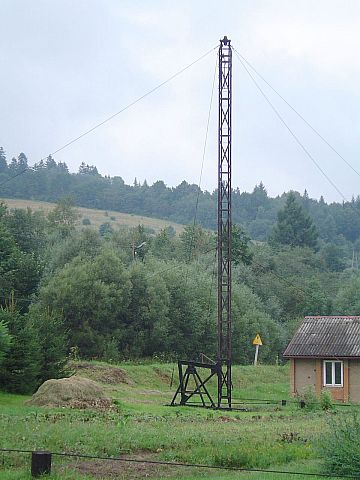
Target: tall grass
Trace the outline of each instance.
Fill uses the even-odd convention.
[[[356,411],[352,411],[348,416],[343,415],[337,418],[331,418],[328,423],[328,431],[326,435],[323,435],[321,445],[321,455],[323,459],[324,469],[326,473],[346,475],[360,476],[360,416]]]

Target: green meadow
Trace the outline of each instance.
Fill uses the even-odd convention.
[[[328,420],[337,411],[326,412],[319,409],[300,409],[296,402],[287,402],[286,406],[281,406],[281,399],[289,400],[288,366],[233,367],[233,396],[239,410],[223,411],[169,405],[177,383],[175,364],[120,364],[122,378],[110,377],[115,367],[101,363],[73,364],[77,374],[101,382],[105,379],[104,388],[114,401],[113,410],[81,410],[62,408],[29,407],[23,403],[30,397],[1,393],[0,398],[0,448],[28,450],[48,450],[53,452],[154,461],[177,462],[231,468],[260,469],[315,473],[323,472],[319,443],[328,428]],[[169,466],[146,463],[123,462],[54,456],[51,479],[147,478],[188,479],[240,479],[321,478],[278,473],[248,472],[189,467]],[[0,464],[0,479],[30,479],[30,454],[2,453]],[[276,403],[260,403],[262,399],[272,400]],[[338,415],[345,414],[345,407]]]

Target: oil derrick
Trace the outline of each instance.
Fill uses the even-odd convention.
[[[218,235],[217,244],[218,266],[218,301],[217,334],[218,345],[216,362],[188,361],[178,361],[179,379],[179,385],[172,400],[171,405],[179,405],[198,406],[214,408],[226,408],[231,409],[231,317],[231,234],[232,230],[231,211],[231,117],[232,97],[232,52],[229,38],[225,37],[220,41],[218,66],[219,64],[218,147]],[[213,378],[217,378],[217,397],[215,401],[209,389],[209,381]]]

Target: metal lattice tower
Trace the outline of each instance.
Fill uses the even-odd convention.
[[[222,370],[218,374],[218,407],[225,400],[228,407],[231,407],[231,279],[231,235],[232,231],[231,208],[231,128],[232,114],[231,110],[232,104],[232,52],[229,40],[225,37],[220,41],[219,56],[219,115],[218,148],[218,344],[217,361]]]
[[[176,400],[180,395],[180,405],[200,405],[194,400],[199,397],[201,406],[215,408],[226,408],[231,409],[231,391],[232,387],[231,372],[231,237],[232,230],[231,211],[231,121],[232,91],[232,52],[229,39],[225,36],[220,42],[219,53],[219,114],[218,137],[218,242],[217,246],[218,254],[218,317],[217,328],[218,346],[216,362],[205,363],[191,360],[191,361],[178,361],[179,377],[179,385],[170,405],[177,405]],[[213,400],[207,384],[213,377],[217,379],[217,400]],[[208,372],[203,376],[198,372],[203,372],[204,370]]]

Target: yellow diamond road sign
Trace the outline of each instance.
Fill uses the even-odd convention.
[[[252,343],[254,344],[252,345],[263,345],[261,338],[259,334],[257,334]]]

